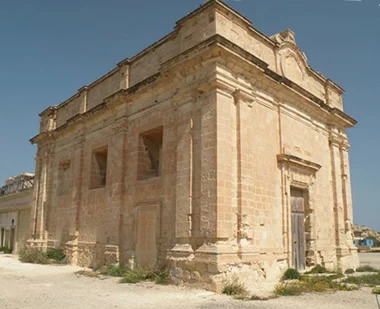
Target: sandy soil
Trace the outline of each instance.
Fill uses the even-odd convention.
[[[369,265],[380,269],[380,253],[359,253],[359,257],[360,259],[361,265]]]
[[[206,291],[173,286],[158,286],[151,283],[147,283],[134,285],[117,283],[117,279],[109,278],[104,280],[79,276],[74,273],[82,268],[67,266],[52,266],[25,264],[19,263],[15,257],[0,254],[0,309],[74,309],[79,308],[84,309],[147,308],[230,308],[289,309],[348,309],[352,308],[365,309],[377,309],[375,296],[370,294],[370,288],[352,292],[340,292],[329,294],[311,294],[295,297],[283,297],[266,301],[238,301],[226,296],[212,293]]]

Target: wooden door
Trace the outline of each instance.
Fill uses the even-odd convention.
[[[304,191],[299,189],[291,188],[291,219],[292,241],[292,267],[296,269],[301,271],[305,269],[305,240],[304,217],[304,205],[305,201],[304,196]]]

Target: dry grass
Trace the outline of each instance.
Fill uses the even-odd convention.
[[[352,284],[356,284],[360,286],[366,285],[367,286],[375,286],[380,285],[380,272],[377,272],[379,273],[359,276],[351,276],[343,280],[343,282]]]
[[[26,263],[39,264],[49,264],[49,260],[46,254],[46,253],[43,252],[38,250],[26,250],[19,253],[19,260],[22,262]]]
[[[246,299],[248,295],[248,292],[245,287],[244,284],[241,283],[237,277],[235,277],[228,280],[224,283],[224,284],[222,292],[224,294],[232,296],[235,298],[240,299]]]
[[[302,276],[300,280],[288,282],[283,282],[279,284],[275,287],[274,294],[281,296],[288,296],[301,295],[301,294],[317,292],[317,293],[330,291],[343,290],[352,290],[356,287],[347,285],[342,285],[335,280],[342,276],[340,275],[333,275],[331,276]]]
[[[365,266],[361,266],[356,269],[356,272],[376,272],[379,270],[369,265],[363,265]]]

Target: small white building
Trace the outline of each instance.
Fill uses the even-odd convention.
[[[25,173],[17,176],[9,178],[6,182],[4,186],[0,188],[0,247],[10,249],[13,253],[17,253],[24,248],[29,235],[31,206],[33,199],[33,194],[34,174]]]

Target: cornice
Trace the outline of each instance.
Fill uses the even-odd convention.
[[[252,107],[252,104],[255,100],[257,98],[241,89],[236,89],[233,94],[233,96],[235,100],[235,104],[239,104],[240,102],[244,102],[246,103],[248,107]]]
[[[286,154],[278,154],[277,157],[278,162],[285,163],[296,166],[303,167],[301,168],[306,168],[315,172],[317,172],[321,167],[322,166],[318,164],[292,155]]]
[[[230,6],[220,0],[208,0],[202,5],[198,8],[191,12],[186,16],[182,18],[176,22],[176,28],[180,26],[185,22],[195,16],[212,6],[216,6],[227,10],[231,13],[236,17],[243,21],[246,25],[251,26],[252,22]]]
[[[348,150],[350,147],[350,145],[348,141],[346,136],[343,136],[331,131],[330,130],[329,140],[330,144],[335,146],[339,148],[339,149]]]
[[[214,35],[196,46],[174,57],[161,65],[161,71],[173,69],[184,59],[186,55],[186,59],[211,47],[218,47],[230,52],[248,62],[264,73],[264,76],[277,83],[289,89],[305,98],[316,107],[330,114],[330,122],[337,123],[344,127],[352,127],[358,122],[343,112],[330,106],[323,101],[300,86],[270,69],[268,64],[227,39],[219,35]],[[33,143],[37,143],[42,139],[53,136],[54,132],[59,132],[64,130],[68,127],[102,111],[106,110],[108,106],[113,105],[121,104],[132,101],[135,95],[142,93],[146,89],[159,81],[162,76],[160,71],[137,84],[127,89],[120,90],[108,97],[100,104],[82,114],[78,114],[71,118],[64,124],[53,131],[45,132],[41,133],[30,140]],[[225,89],[232,94],[237,88],[221,81],[216,78],[214,87],[219,87]],[[205,91],[209,87],[198,90]]]

